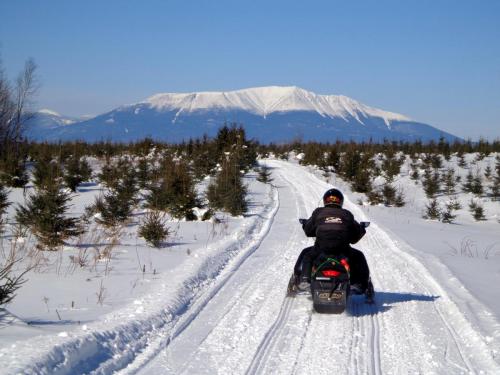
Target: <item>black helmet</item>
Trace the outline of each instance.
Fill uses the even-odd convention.
[[[338,189],[332,188],[334,189],[330,189],[324,193],[323,198],[323,202],[325,206],[329,206],[334,205],[341,207],[342,207],[344,199],[343,195]]]

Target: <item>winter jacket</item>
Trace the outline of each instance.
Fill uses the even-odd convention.
[[[315,247],[326,253],[336,252],[347,247],[351,244],[358,242],[366,232],[364,228],[355,220],[351,212],[345,209],[333,206],[321,207],[314,210],[311,216],[303,225],[303,230],[308,237],[316,237]]]

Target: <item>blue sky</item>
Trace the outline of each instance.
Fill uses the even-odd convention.
[[[375,107],[404,114],[416,120],[425,122],[460,136],[477,139],[480,135],[492,139],[500,137],[500,1],[460,1],[430,0],[408,1],[333,1],[166,1],[70,1],[0,0],[0,54],[4,70],[12,78],[20,71],[26,59],[32,56],[37,63],[41,86],[37,99],[37,107],[49,108],[68,115],[99,114],[122,104],[137,102],[157,92],[175,92],[228,90],[267,85],[294,85],[322,94],[343,94]]]

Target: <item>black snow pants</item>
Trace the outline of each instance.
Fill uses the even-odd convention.
[[[365,256],[361,251],[351,247],[352,246],[347,246],[342,252],[342,254],[349,258],[350,272],[350,280],[351,284],[359,283],[364,290],[368,285],[370,274],[369,268]],[[299,276],[305,276],[310,280],[313,261],[320,255],[322,251],[314,246],[305,248],[300,254],[295,265],[294,270],[295,275]]]

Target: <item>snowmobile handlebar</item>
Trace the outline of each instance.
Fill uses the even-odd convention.
[[[360,224],[363,228],[367,228],[370,224],[370,222],[362,221],[364,222],[360,222]],[[302,226],[303,225],[307,222],[307,219],[301,218],[299,218],[299,222]]]

